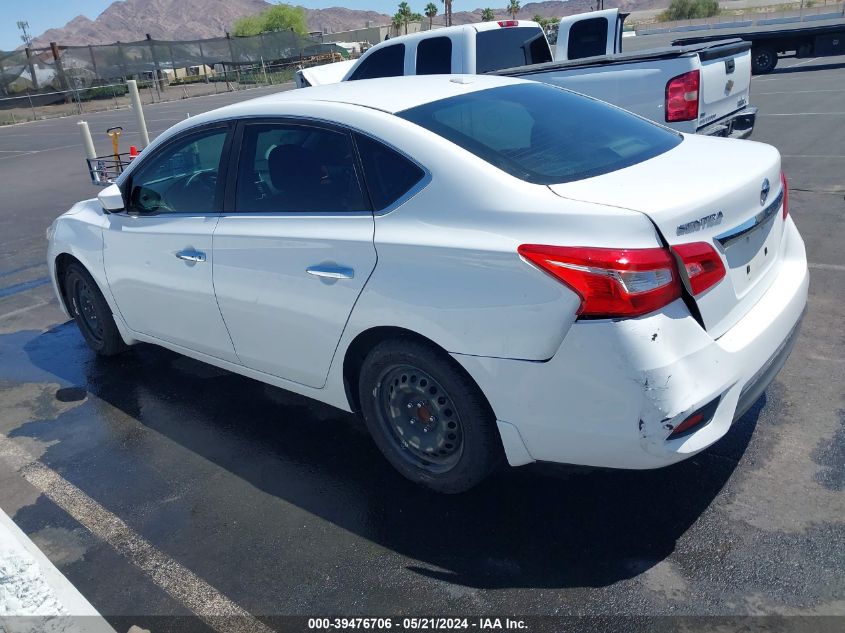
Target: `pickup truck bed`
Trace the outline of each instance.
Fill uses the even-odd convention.
[[[751,44],[738,39],[734,40],[696,44],[680,47],[666,47],[644,51],[606,55],[517,67],[496,71],[492,74],[517,77],[550,83],[595,97],[611,103],[620,103],[620,95],[625,95],[625,108],[657,122],[663,120],[663,104],[655,101],[654,94],[662,94],[665,88],[666,76],[681,75],[693,67],[696,58],[701,62],[701,82],[698,118],[689,122],[690,127],[681,131],[712,135],[746,138],[752,133],[757,109],[747,107],[750,58],[748,54]]]

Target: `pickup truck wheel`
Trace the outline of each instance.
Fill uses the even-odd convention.
[[[751,52],[752,62],[752,74],[765,74],[771,72],[776,67],[778,60],[778,55],[774,48],[767,46],[753,47]]]
[[[447,493],[464,492],[481,482],[501,461],[502,449],[494,415],[479,389],[452,359],[434,347],[413,339],[397,339],[381,343],[372,349],[364,361],[359,380],[359,393],[362,411],[366,424],[378,447],[394,467],[407,478],[438,492]]]
[[[85,268],[78,264],[72,263],[67,266],[63,281],[63,287],[66,304],[89,347],[98,354],[104,356],[116,355],[127,348],[114,321],[111,311],[96,283]]]

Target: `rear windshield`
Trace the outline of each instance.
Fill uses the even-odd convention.
[[[537,184],[563,183],[601,175],[643,162],[676,147],[683,140],[680,135],[599,101],[541,83],[526,83],[489,89],[432,102],[398,113],[402,117],[445,138],[515,177]]]
[[[476,38],[476,72],[480,74],[519,66],[549,62],[553,61],[549,45],[541,29],[537,27],[502,27],[478,32]]]

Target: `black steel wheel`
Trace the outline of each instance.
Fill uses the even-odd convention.
[[[426,372],[414,366],[403,364],[386,367],[379,380],[377,411],[385,432],[400,455],[414,465],[433,473],[447,472],[461,459],[463,444],[463,430],[460,417],[452,400],[445,388]]]
[[[439,492],[454,493],[465,491],[482,481],[501,460],[503,453],[494,415],[482,393],[465,371],[447,354],[434,346],[413,338],[401,338],[380,343],[372,349],[365,359],[359,377],[359,394],[363,417],[377,445],[394,467],[406,477]]]
[[[111,311],[94,280],[84,267],[77,263],[70,263],[66,269],[63,280],[63,290],[66,304],[87,344],[100,355],[109,356],[122,352],[126,347],[114,321]]]

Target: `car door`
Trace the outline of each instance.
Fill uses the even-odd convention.
[[[323,387],[336,348],[351,310],[375,265],[374,220],[350,132],[320,123],[276,119],[241,122],[235,139],[241,150],[232,167],[237,179],[227,195],[226,210],[215,229],[213,270],[217,300],[240,361],[247,367],[316,388]]]
[[[126,204],[125,211],[107,215],[103,236],[105,269],[110,289],[125,322],[134,331],[173,344],[235,363],[237,358],[215,299],[212,276],[212,235],[222,210],[226,168],[232,130],[230,125],[214,125],[183,133],[141,160],[122,187]]]

